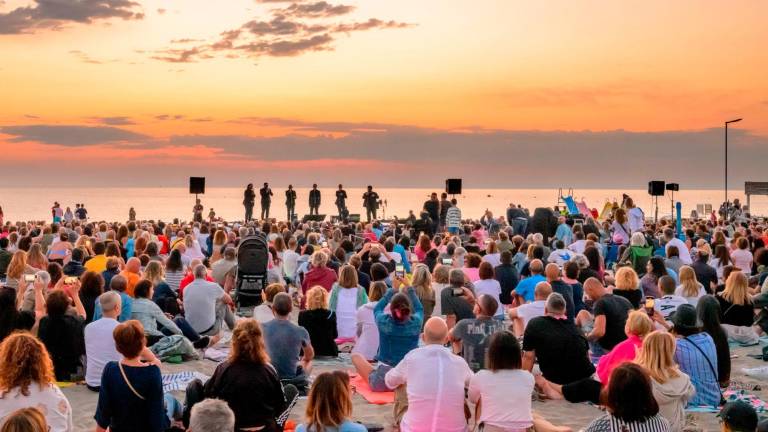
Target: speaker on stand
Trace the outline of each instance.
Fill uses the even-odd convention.
[[[446,188],[445,190],[447,194],[452,195],[460,195],[462,192],[462,179],[446,179]]]
[[[675,208],[674,193],[678,191],[679,191],[679,184],[677,183],[669,183],[665,185],[666,190],[670,192],[671,208],[671,218],[674,219],[675,217]]]
[[[648,186],[648,193],[653,197],[655,206],[655,215],[654,222],[657,223],[658,221],[658,197],[665,194],[665,181],[649,181]]]

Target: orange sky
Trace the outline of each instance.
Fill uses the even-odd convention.
[[[9,134],[7,127],[50,125],[117,128],[142,137],[92,143],[88,153],[97,158],[179,157],[217,160],[223,153],[202,143],[197,147],[169,145],[175,135],[274,137],[291,133],[344,135],[348,132],[314,127],[310,131],[275,121],[246,121],[242,118],[285,119],[315,124],[329,122],[404,125],[437,130],[571,131],[697,131],[720,127],[726,118],[745,117],[738,127],[757,137],[768,137],[768,25],[768,3],[762,0],[725,2],[692,0],[631,2],[579,1],[439,0],[329,1],[323,17],[298,13],[299,6],[318,6],[318,0],[263,2],[251,0],[138,0],[126,10],[79,11],[79,22],[53,19],[57,11],[46,10],[32,0],[8,0],[0,4],[0,144],[5,158],[22,161],[37,157],[65,159],[70,147],[22,134]],[[213,49],[223,32],[241,28],[240,49]],[[289,44],[307,43],[311,37],[327,37],[329,41],[305,50],[279,51]],[[182,49],[199,50],[185,62],[167,62]],[[35,11],[21,28],[15,19],[24,5]],[[244,29],[247,22],[261,23],[259,36]],[[150,151],[146,145],[124,148],[147,140],[163,142]],[[351,28],[371,19],[381,20],[367,30]],[[328,159],[344,159],[346,155],[328,154]],[[291,31],[277,25],[294,24]],[[180,39],[194,39],[185,43],[171,43]]]

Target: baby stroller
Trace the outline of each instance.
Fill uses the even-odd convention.
[[[262,293],[267,285],[267,275],[269,251],[266,237],[262,234],[255,235],[243,238],[239,243],[237,257],[238,262],[237,267],[237,278],[235,287],[235,302],[239,315],[247,309],[249,315],[254,307],[262,303]]]

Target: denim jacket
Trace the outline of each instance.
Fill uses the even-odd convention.
[[[390,288],[374,308],[374,316],[379,332],[380,345],[376,360],[393,367],[397,365],[409,351],[417,348],[423,320],[423,307],[417,296],[413,287],[407,287],[407,294],[413,309],[408,321],[398,322],[390,314],[385,313],[385,309],[396,292],[394,289]]]

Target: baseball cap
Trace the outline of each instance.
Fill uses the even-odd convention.
[[[725,404],[718,415],[729,427],[732,432],[752,432],[757,429],[758,421],[757,413],[753,407],[746,403],[741,401],[733,401]]]

